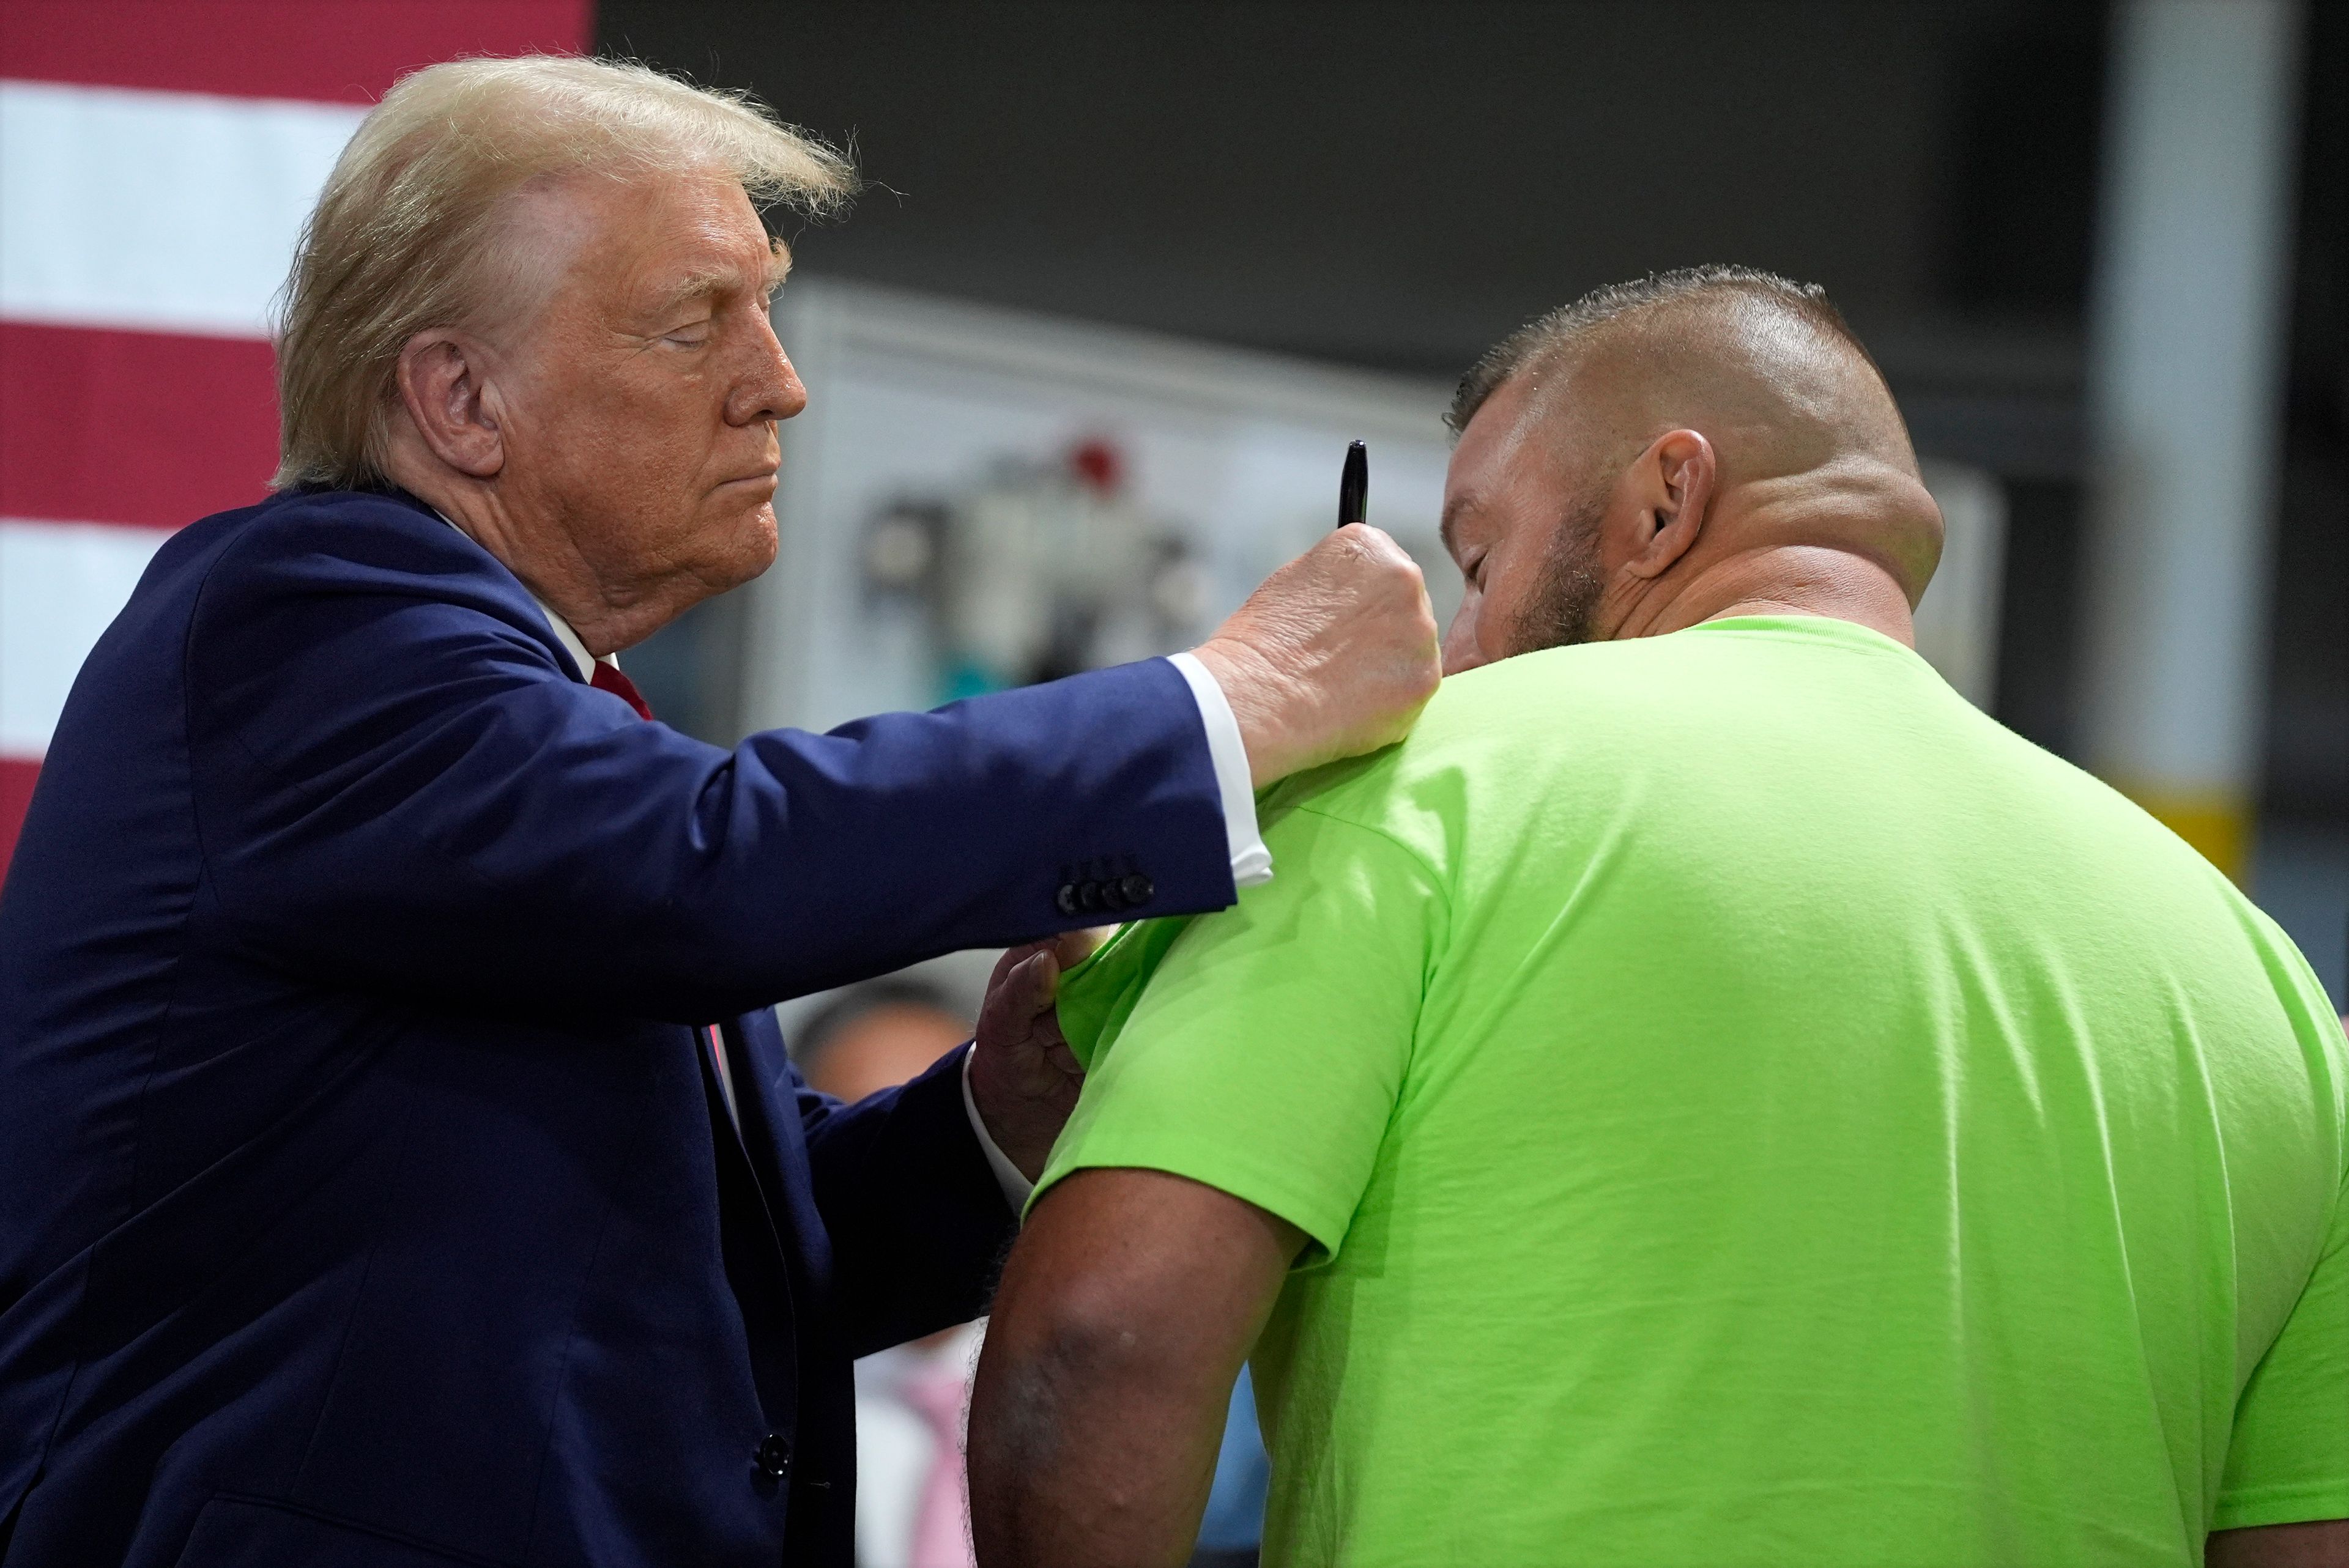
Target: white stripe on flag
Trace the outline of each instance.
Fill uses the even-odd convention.
[[[0,315],[21,321],[233,336],[265,336],[268,307],[286,275],[298,232],[336,158],[365,113],[360,108],[0,80]]]
[[[94,644],[123,607],[151,557],[170,535],[166,531],[104,525],[0,520],[0,753],[36,758],[45,754],[74,679]]]

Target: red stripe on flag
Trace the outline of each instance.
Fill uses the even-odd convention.
[[[277,462],[278,433],[273,350],[264,341],[0,323],[0,516],[175,528],[209,513],[260,500]]]
[[[462,55],[507,55],[536,50],[580,52],[589,47],[592,0],[10,0],[0,7],[0,76],[98,86],[364,104],[375,101],[406,71]]]
[[[5,867],[21,830],[41,763],[36,759],[0,756],[0,879],[5,879]]]

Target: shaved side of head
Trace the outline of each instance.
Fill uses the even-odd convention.
[[[1873,370],[1872,359],[1820,285],[1797,283],[1776,274],[1738,265],[1711,264],[1670,271],[1598,288],[1526,324],[1485,353],[1461,380],[1445,421],[1456,436],[1499,386],[1604,336],[1603,328],[1632,317],[1651,324],[1666,315],[1744,314],[1754,319],[1771,315],[1808,327],[1816,338],[1839,342]]]
[[[1503,386],[1523,385],[1516,418],[1586,485],[1606,483],[1656,438],[1679,428],[1701,432],[1717,451],[1723,490],[1812,480],[1816,505],[1775,508],[1755,515],[1752,546],[1815,544],[1874,558],[1899,580],[1913,605],[1940,558],[1940,518],[1923,490],[1909,433],[1882,373],[1821,288],[1744,267],[1705,265],[1601,288],[1520,328],[1485,355],[1463,379],[1446,420],[1457,436]],[[1550,593],[1575,598],[1562,581]]]
[[[1747,457],[1764,461],[1781,448],[1787,472],[1816,465],[1845,450],[1861,450],[1916,471],[1905,424],[1878,366],[1821,287],[1736,265],[1684,268],[1600,288],[1530,323],[1490,349],[1463,378],[1445,420],[1456,437],[1497,387],[1525,375],[1541,390],[1532,407],[1544,415],[1579,369],[1604,369],[1612,392],[1608,424],[1624,427],[1626,438],[1660,420],[1702,428],[1702,414],[1724,430],[1749,434]]]

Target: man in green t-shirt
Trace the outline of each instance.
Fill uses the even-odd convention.
[[[1508,339],[1463,383],[1443,526],[1467,584],[1440,693],[1402,745],[1284,785],[1262,805],[1277,876],[1223,914],[1131,927],[1064,980],[1060,1022],[1091,1074],[1006,1270],[973,1403],[970,1475],[980,1561],[1024,1567],[1180,1563],[1192,1534],[1235,1369],[1250,1352],[1273,1465],[1267,1563],[1374,1565],[2198,1563],[2344,1562],[2349,1507],[2349,1047],[2308,966],[2278,930],[2185,844],[2116,794],[1971,708],[1912,651],[1910,613],[1938,555],[1940,525],[1883,379],[1819,292],[1743,270],[1702,269],[1600,292]]]

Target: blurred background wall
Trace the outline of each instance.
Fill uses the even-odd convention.
[[[2021,732],[2115,779],[2186,830],[2286,923],[2341,1000],[2349,897],[2349,377],[2344,190],[2349,6],[2253,0],[1495,4],[862,4],[361,0],[324,7],[243,0],[20,1],[0,12],[0,790],[4,844],[72,671],[164,527],[257,495],[270,465],[263,280],[352,115],[408,66],[464,51],[583,43],[765,96],[789,119],[853,149],[874,185],[847,221],[795,232],[802,300],[862,300],[860,320],[1061,341],[1137,366],[1213,366],[1219,386],[1328,387],[1434,427],[1444,388],[1495,336],[1592,285],[1695,261],[1741,261],[1826,284],[1885,366],[1922,450],[2001,518],[1983,702]],[[911,668],[974,636],[880,591],[1002,493],[1030,509],[1106,507],[1162,592],[1130,610],[1162,636],[1236,593],[1228,554],[1186,588],[1164,537],[1234,526],[1225,491],[1190,486],[1187,511],[1146,470],[1102,489],[1082,407],[990,466],[876,423],[865,403],[866,459],[905,465],[903,486],[792,518],[789,464],[845,470],[787,428],[786,526],[823,535],[843,583],[815,608]],[[666,717],[722,742],[755,717],[939,695],[850,644],[777,641],[778,624],[819,624],[779,580],[700,610],[626,660]],[[1433,530],[1402,429],[1373,486],[1373,517],[1400,533]],[[810,341],[811,420],[870,364]],[[978,680],[1014,678],[1133,643],[1088,632]],[[218,246],[240,256],[233,300],[208,283]],[[1105,459],[1149,469],[1154,436]],[[774,689],[822,687],[789,710]]]
[[[2348,7],[2226,0],[2114,5],[2052,0],[1588,4],[772,5],[759,13],[663,0],[601,0],[599,46],[761,93],[796,121],[853,148],[874,186],[847,222],[796,235],[801,271],[1449,384],[1484,346],[1525,319],[1593,285],[1694,261],[1742,261],[1826,284],[1885,366],[1925,457],[1992,476],[2004,508],[1990,707],[2023,734],[2129,788],[2241,878],[2294,934],[2340,1000],[2349,924],[2349,255]],[[737,609],[717,606],[648,653],[657,680],[710,665],[689,648]],[[2146,426],[2178,449],[2123,449]],[[1381,523],[1405,533],[1414,520],[1373,504]]]

